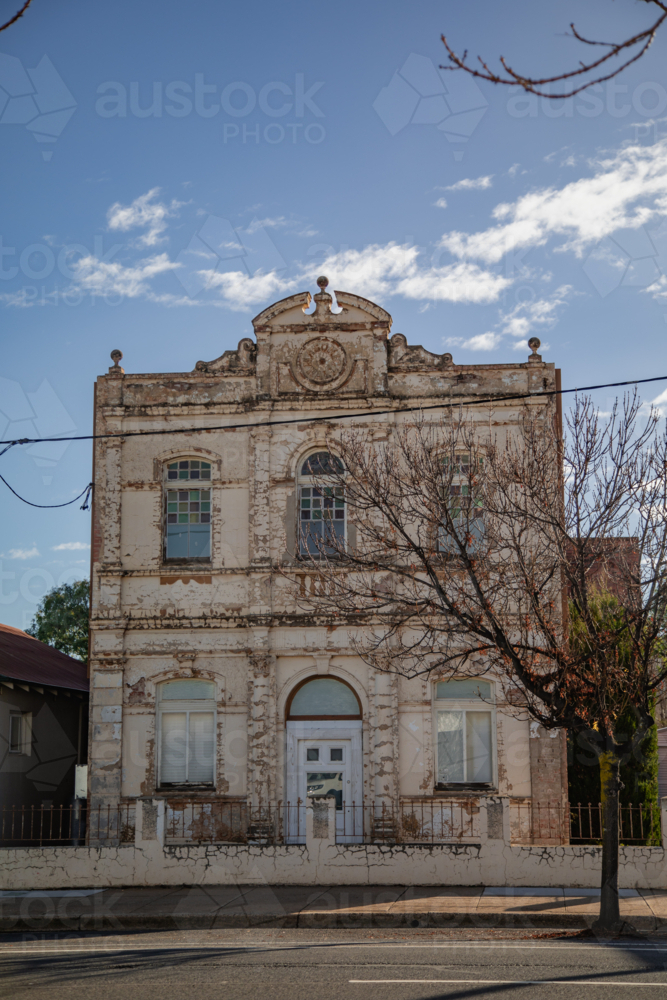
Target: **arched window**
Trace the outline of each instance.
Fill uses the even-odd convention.
[[[187,785],[214,785],[215,736],[215,683],[193,679],[166,681],[158,686],[159,780],[160,787]]]
[[[166,560],[177,559],[211,559],[211,463],[192,459],[181,459],[165,464],[165,523],[164,554]]]
[[[287,708],[287,720],[333,719],[361,719],[361,706],[354,690],[344,682],[334,677],[317,677],[307,680],[297,687],[290,697]]]
[[[346,515],[343,487],[338,479],[345,469],[340,459],[326,451],[319,451],[308,456],[302,463],[299,474],[299,554],[316,556],[336,554],[345,543]]]

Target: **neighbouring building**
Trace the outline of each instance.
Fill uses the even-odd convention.
[[[81,778],[85,773],[88,737],[88,685],[87,664],[69,656],[15,628],[0,623],[0,841],[68,840],[77,793],[85,799],[86,789],[76,788],[77,767]]]
[[[563,733],[549,732],[495,706],[492,680],[479,699],[479,685],[428,678],[408,681],[370,670],[356,654],[347,628],[325,626],[297,605],[286,576],[297,577],[309,588],[314,569],[301,555],[302,527],[320,503],[311,471],[337,459],[327,454],[327,424],[311,419],[375,409],[374,433],[389,437],[401,407],[427,405],[442,398],[496,397],[493,420],[510,428],[519,420],[519,403],[501,397],[556,388],[559,373],[535,352],[524,363],[463,365],[409,343],[403,334],[390,335],[392,318],[382,307],[351,293],[337,291],[335,312],[323,278],[312,310],[308,291],[266,307],[253,321],[254,335],[213,361],[198,361],[191,372],[126,374],[114,350],[114,364],[96,385],[95,434],[124,434],[95,442],[91,626],[90,808],[130,807],[139,799],[165,799],[173,838],[194,839],[217,816],[217,839],[241,839],[258,831],[298,843],[306,836],[304,803],[312,795],[335,794],[340,839],[360,839],[359,810],[370,810],[383,837],[398,836],[397,816],[412,817],[403,828],[414,839],[470,839],[472,827],[452,818],[474,814],[481,796],[499,796],[519,804],[563,807],[568,792]],[[354,530],[341,499],[332,503],[331,521],[352,542]],[[555,408],[553,397],[544,397],[533,405]],[[481,405],[474,413],[488,425],[488,411]],[[542,839],[559,841],[560,832],[546,830]],[[438,725],[445,716],[457,726]],[[165,358],[156,351],[156,368]]]

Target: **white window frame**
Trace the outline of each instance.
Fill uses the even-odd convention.
[[[213,505],[212,486],[213,464],[210,458],[196,458],[183,455],[163,461],[163,497],[162,501],[163,517],[162,556],[164,563],[181,563],[185,562],[208,563],[212,562],[213,530]],[[201,501],[201,495],[197,502],[199,523],[208,523],[209,551],[208,556],[170,556],[168,553],[169,503],[169,492],[185,491],[189,493],[195,490],[199,491],[208,489],[210,497],[208,501]],[[169,479],[169,465],[196,462],[201,466],[202,461],[208,466],[209,478],[205,479],[197,478],[192,480],[191,473],[196,470],[176,470],[180,475],[181,471],[188,471],[188,478]],[[209,509],[205,513],[209,518],[208,522],[201,521],[202,512],[201,507],[203,503],[207,503]],[[177,500],[173,502],[179,507],[181,502]],[[188,509],[192,503],[188,497]],[[177,518],[179,512],[175,511]]]
[[[158,742],[158,789],[182,788],[186,786],[199,787],[205,787],[214,790],[216,786],[217,768],[217,707],[215,698],[207,699],[177,699],[163,700],[162,693],[169,682],[159,684],[157,689],[156,719]],[[186,778],[184,782],[172,783],[163,783],[162,775],[163,716],[167,714],[182,714],[186,713],[186,752],[185,756],[186,764]],[[212,777],[211,782],[189,781],[187,773],[189,762],[189,748],[190,714],[213,714],[213,744]]]
[[[469,526],[477,522],[481,524],[481,530],[479,534],[479,541],[483,541],[484,535],[484,502],[481,496],[471,497],[469,493],[470,481],[470,468],[475,462],[481,465],[485,458],[480,455],[473,455],[469,452],[457,452],[454,456],[455,469],[448,487],[447,503],[451,513],[456,496],[467,497],[467,505],[471,511],[479,509],[479,516],[473,516],[467,515]],[[440,527],[438,531],[437,545],[438,553],[459,555],[458,549],[452,538]],[[458,516],[453,518],[457,533],[464,524],[466,516],[463,511],[464,504],[461,503]],[[474,552],[477,544],[473,539],[469,547],[469,551]],[[445,455],[442,462],[449,463],[449,456]],[[457,494],[451,491],[456,488],[460,488],[461,492]],[[462,467],[468,469],[465,473],[458,471]]]
[[[302,546],[302,523],[311,523],[316,519],[311,517],[307,522],[302,520],[302,502],[307,499],[311,502],[311,515],[313,501],[318,498],[313,498],[312,493],[308,498],[303,498],[303,489],[311,490],[320,486],[327,488],[327,482],[326,477],[309,476],[302,474],[303,465],[310,458],[322,452],[327,452],[327,448],[322,447],[313,449],[300,458],[297,469],[297,508],[296,545],[298,556],[305,559],[312,558],[317,559],[320,555],[319,551],[310,552]],[[333,518],[334,522],[337,520],[343,524],[342,540],[344,548],[347,548],[348,518],[347,506],[343,495],[342,504],[343,517],[339,519]],[[335,459],[343,464],[339,456],[332,452],[328,452]],[[332,480],[332,489],[338,488],[337,484]],[[339,498],[333,497],[334,505]],[[316,520],[325,521],[329,519],[322,518]],[[335,516],[336,507],[334,506],[333,511]]]
[[[494,682],[486,682],[491,684],[491,696],[489,700],[481,698],[437,698],[437,680],[433,685],[433,708],[432,731],[434,735],[433,748],[435,767],[435,775],[434,786],[441,784],[439,776],[439,766],[438,713],[446,711],[463,713],[463,735],[464,769],[467,769],[466,724],[466,713],[471,712],[487,712],[490,716],[491,748],[491,780],[487,783],[469,779],[466,774],[463,780],[443,782],[449,791],[459,787],[463,789],[472,787],[493,789],[497,787],[497,716],[495,704]],[[450,678],[454,680],[470,680],[470,678]]]

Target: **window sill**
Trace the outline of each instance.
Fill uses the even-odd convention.
[[[491,783],[438,783],[434,788],[434,796],[440,797],[471,796],[482,794],[498,794],[497,787]]]
[[[162,568],[178,567],[199,566],[206,565],[210,566],[212,563],[211,557],[202,557],[200,558],[190,558],[186,559],[176,558],[163,560],[161,564]]]
[[[194,795],[198,793],[209,796],[211,793],[215,793],[215,785],[212,783],[208,784],[204,783],[197,784],[193,783],[191,784],[188,783],[184,784],[177,784],[160,786],[154,794],[158,797],[170,797],[175,794],[180,795],[188,794],[189,795]]]

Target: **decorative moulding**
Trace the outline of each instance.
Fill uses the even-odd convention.
[[[256,343],[250,338],[242,338],[236,350],[225,351],[222,356],[210,362],[198,361],[193,371],[198,373],[213,374],[253,374],[255,370],[256,354]]]
[[[394,371],[425,371],[453,367],[452,355],[448,352],[441,355],[434,354],[419,345],[412,346],[408,345],[406,336],[396,332],[389,341],[389,353],[388,364],[390,369]]]

